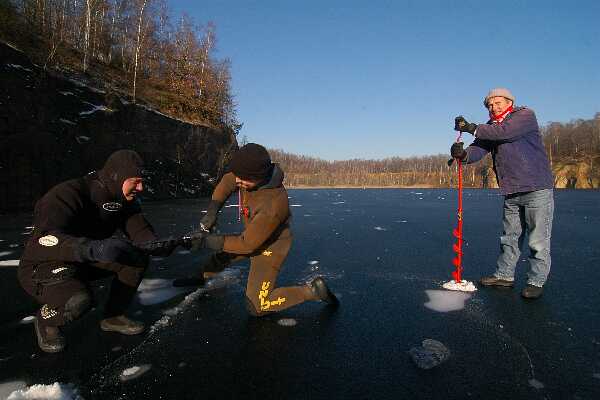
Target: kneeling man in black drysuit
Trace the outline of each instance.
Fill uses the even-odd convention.
[[[34,229],[20,262],[18,277],[22,287],[42,305],[37,314],[35,330],[39,347],[46,352],[61,352],[65,346],[65,340],[59,328],[79,317],[91,307],[92,299],[88,285],[90,281],[113,276],[109,297],[100,326],[102,330],[134,335],[143,332],[144,324],[125,317],[124,312],[135,294],[149,261],[148,255],[169,255],[174,248],[167,246],[144,252],[135,245],[157,240],[152,227],[142,214],[136,195],[143,190],[142,177],[143,161],[135,151],[119,150],[111,155],[101,170],[82,177],[64,182],[51,189],[36,203],[34,215]],[[131,240],[112,237],[118,229]]]

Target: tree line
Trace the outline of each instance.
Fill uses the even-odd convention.
[[[164,112],[198,122],[206,122],[216,126],[225,126],[237,130],[241,127],[236,118],[235,104],[230,87],[230,62],[226,59],[218,59],[214,56],[216,37],[214,24],[198,25],[186,14],[174,18],[165,0],[0,0],[0,35],[27,48],[44,68],[56,68],[72,70],[93,76],[99,74],[105,80],[128,93],[132,101],[147,100]]]
[[[457,185],[456,164],[448,165],[449,155],[439,155],[403,158],[394,157],[377,160],[356,159],[339,161],[329,161],[313,157],[292,154],[278,149],[270,149],[273,161],[280,163],[286,175],[285,181],[287,185],[299,187],[305,186],[398,187],[420,186],[425,187],[449,187]],[[592,166],[600,160],[600,112],[592,120],[577,120],[566,123],[552,122],[541,128],[543,140],[552,167],[572,163],[589,162]],[[481,162],[464,167],[464,186],[469,187],[497,187],[491,156],[487,155]],[[590,180],[600,173],[600,166],[590,169]]]

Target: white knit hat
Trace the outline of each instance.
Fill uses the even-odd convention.
[[[486,108],[487,108],[488,104],[487,104],[489,99],[495,97],[503,97],[510,100],[514,103],[515,102],[515,98],[509,90],[505,88],[493,88],[495,89],[491,89],[485,98],[483,103]]]

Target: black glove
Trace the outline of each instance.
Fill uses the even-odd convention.
[[[147,263],[148,259],[147,255],[130,242],[126,240],[115,238],[109,238],[102,240],[90,240],[83,243],[79,250],[80,258],[82,262],[96,262],[117,263],[125,265],[138,266],[143,266]]]
[[[200,221],[200,225],[202,229],[208,231],[216,224],[217,216],[218,212],[222,205],[219,201],[211,200],[207,208],[207,212]]]
[[[459,116],[455,118],[455,125],[454,130],[462,132],[467,132],[471,134],[474,134],[476,129],[477,129],[477,125],[473,123],[469,123],[463,116]]]
[[[204,248],[211,249],[216,251],[220,251],[223,249],[224,241],[224,236],[220,235],[211,234],[207,232],[203,231],[199,231],[192,233],[189,237],[189,241],[186,242],[190,244],[186,247],[195,251]]]
[[[452,157],[458,159],[462,161],[467,157],[467,152],[463,149],[464,143],[462,142],[455,142],[451,147],[451,148],[450,152]]]
[[[171,238],[164,240],[160,240],[149,242],[143,243],[136,246],[147,254],[154,256],[166,257],[170,256],[177,246],[184,243],[182,239],[176,239]]]

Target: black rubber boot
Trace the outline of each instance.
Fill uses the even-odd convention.
[[[38,344],[41,350],[48,353],[57,353],[63,351],[66,345],[66,341],[59,328],[52,326],[46,326],[39,322],[37,317],[34,322],[34,327],[37,339]]]
[[[543,287],[536,286],[528,284],[522,291],[521,295],[525,298],[532,299],[536,299],[540,297],[542,295],[543,291]]]
[[[494,276],[490,276],[488,277],[484,277],[480,279],[480,284],[484,286],[489,286],[508,287],[513,287],[514,285],[514,281],[511,281],[500,279]]]
[[[132,320],[123,315],[119,315],[121,316],[117,316],[103,319],[100,323],[100,326],[103,331],[114,332],[120,333],[126,335],[135,335],[139,334],[143,332],[145,328],[144,324],[141,322]]]
[[[330,305],[338,305],[339,301],[336,296],[332,293],[326,284],[322,277],[317,277],[311,281],[309,285],[316,299],[318,299],[327,303]]]

